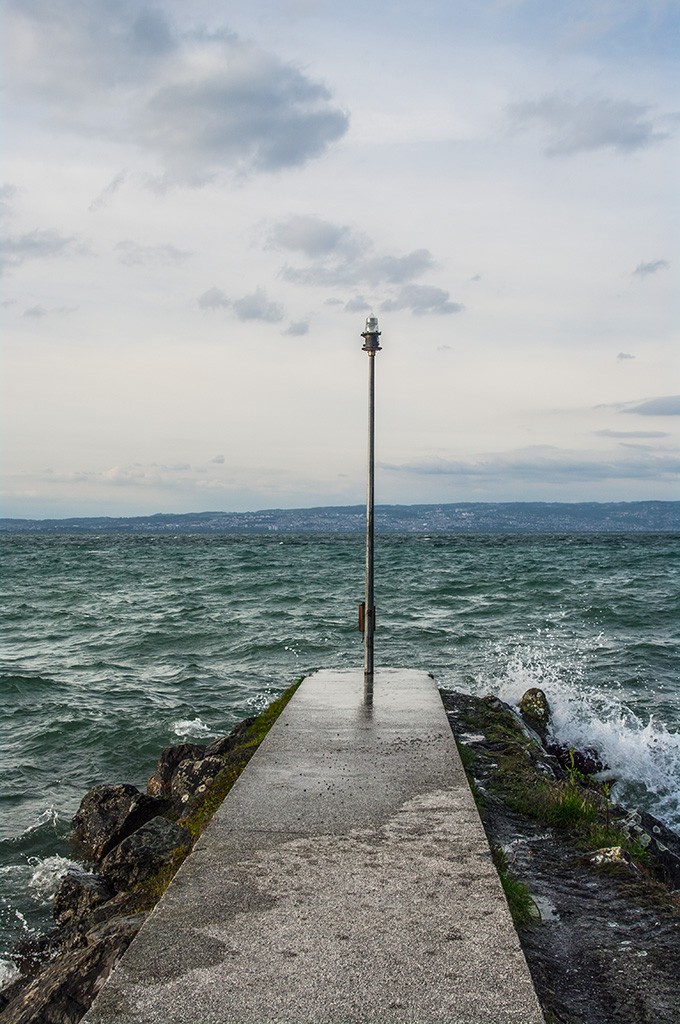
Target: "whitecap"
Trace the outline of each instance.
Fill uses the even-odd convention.
[[[198,717],[197,717],[191,721],[187,719],[174,721],[172,725],[172,730],[178,737],[186,739],[189,738],[193,739],[217,735]]]
[[[494,691],[506,702],[517,705],[523,693],[531,687],[539,687],[545,692],[551,711],[551,732],[556,742],[579,749],[594,748],[608,767],[602,778],[615,780],[612,794],[614,799],[628,806],[639,806],[663,820],[670,827],[680,831],[680,734],[672,731],[651,715],[644,717],[632,709],[616,692],[601,690],[588,683],[586,672],[588,654],[598,642],[600,637],[568,650],[546,636],[539,641],[518,647],[505,658],[502,670],[493,680],[477,680],[487,686],[492,681]]]
[[[0,958],[0,990],[4,988],[16,979],[20,974],[20,972],[16,965],[10,960]]]
[[[60,881],[70,869],[82,869],[82,865],[70,859],[58,855],[54,855],[46,858],[32,857],[28,858],[28,863],[33,870],[28,886],[34,899],[43,904],[47,903],[53,899],[57,888]]]

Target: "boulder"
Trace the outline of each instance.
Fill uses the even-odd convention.
[[[220,757],[212,756],[195,761],[185,760],[177,768],[172,778],[171,793],[174,800],[185,810],[190,806],[194,799],[203,797],[205,793],[225,764],[224,759]]]
[[[54,897],[53,916],[55,923],[59,926],[79,928],[83,926],[97,906],[108,901],[114,894],[114,890],[102,875],[72,869],[67,872],[60,882]]]
[[[522,697],[519,704],[519,710],[526,724],[536,732],[545,741],[550,719],[550,708],[545,694],[540,688],[529,688]]]
[[[28,984],[7,993],[10,997],[2,1009],[2,1024],[76,1024],[83,1016],[145,919],[146,914],[136,914],[131,916],[118,918],[88,933],[83,946],[53,960]]]
[[[565,745],[551,743],[546,745],[546,750],[557,759],[562,768],[568,773],[575,771],[585,778],[603,771],[609,768],[601,759],[597,751],[593,748],[586,748],[579,750]]]
[[[249,717],[244,720],[235,726],[228,735],[219,738],[206,747],[205,752],[205,756],[222,756],[228,753],[235,747],[242,743],[245,736],[249,729],[255,721],[255,717]]]
[[[171,784],[173,775],[180,764],[185,760],[198,760],[204,756],[206,749],[204,745],[184,743],[166,748],[162,751],[153,775],[149,779],[147,785],[147,794],[153,797],[169,797],[171,793]]]
[[[72,839],[83,851],[88,860],[98,863],[118,844],[142,825],[167,809],[167,803],[142,793],[134,786],[127,784],[114,785],[98,785],[86,793],[72,822]]]
[[[158,816],[146,823],[134,833],[121,841],[104,859],[101,864],[101,870],[107,881],[117,890],[130,888],[149,879],[161,869],[189,850],[193,842],[191,834],[186,829],[163,817]]]

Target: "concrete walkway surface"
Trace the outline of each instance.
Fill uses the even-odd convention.
[[[482,828],[435,683],[428,673],[384,668],[376,673],[373,708],[363,704],[363,673],[357,670],[324,670],[306,678],[250,762],[85,1017],[85,1024],[275,1024],[543,1024],[543,1019]]]

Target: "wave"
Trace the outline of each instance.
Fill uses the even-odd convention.
[[[82,870],[82,865],[74,860],[58,855],[54,855],[45,858],[35,857],[28,858],[28,864],[33,870],[29,881],[28,887],[34,899],[44,905],[50,903],[53,899],[57,888],[60,881],[69,870]]]
[[[215,732],[198,717],[192,720],[184,719],[173,722],[172,726],[172,730],[176,736],[185,739],[189,739],[206,738],[217,735]]]
[[[629,807],[642,807],[680,833],[680,733],[670,729],[652,714],[636,709],[612,688],[600,689],[587,679],[586,651],[598,643],[598,638],[579,650],[557,650],[552,643],[526,645],[509,654],[503,670],[494,675],[494,689],[502,699],[516,706],[525,690],[537,686],[545,692],[551,711],[550,731],[557,742],[575,748],[594,748],[608,767],[607,776],[613,780],[612,797]]]

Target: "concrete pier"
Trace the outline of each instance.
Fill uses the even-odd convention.
[[[378,1024],[544,1024],[482,827],[434,681],[424,672],[383,669],[376,672],[373,707],[363,705],[363,673],[358,670],[323,671],[307,677],[262,744],[85,1017],[86,1024]]]

